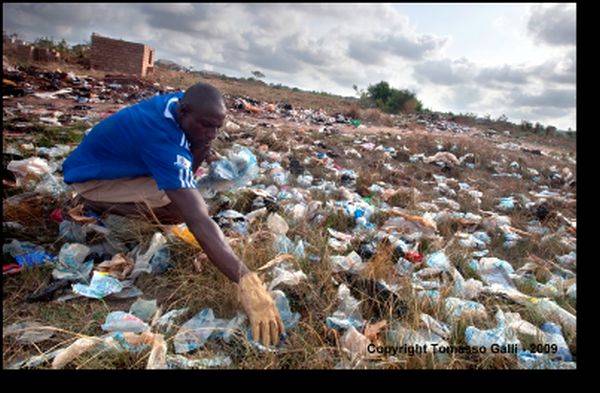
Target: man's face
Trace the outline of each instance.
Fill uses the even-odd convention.
[[[225,117],[225,108],[217,110],[210,114],[200,114],[189,111],[183,111],[180,124],[192,146],[199,145],[203,145],[212,141],[216,136],[218,128],[222,127]]]

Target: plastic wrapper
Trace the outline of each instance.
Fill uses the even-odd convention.
[[[105,323],[101,325],[102,330],[109,332],[117,332],[115,331],[126,332],[140,333],[149,329],[149,326],[142,320],[133,314],[122,311],[115,311],[108,314],[106,318]]]
[[[176,353],[187,353],[202,347],[211,336],[216,337],[220,336],[225,338],[232,334],[235,330],[239,329],[241,325],[245,320],[245,316],[239,315],[231,320],[227,320],[215,318],[212,309],[208,308],[202,310],[191,319],[182,325],[173,340]]]
[[[175,321],[184,314],[188,312],[188,308],[178,309],[172,310],[166,313],[160,317],[157,321],[155,326],[158,330],[167,334],[172,330],[175,325]]]
[[[290,264],[281,264],[283,265],[273,267],[273,279],[269,285],[267,289],[271,290],[281,284],[290,285],[298,285],[302,280],[306,280],[307,278],[306,274],[300,270],[296,271],[292,271]]]
[[[465,339],[467,344],[471,346],[484,347],[489,350],[493,344],[503,347],[510,348],[508,345],[516,345],[518,349],[520,345],[520,341],[518,340],[516,332],[507,323],[504,314],[501,310],[498,310],[495,316],[498,325],[494,329],[482,330],[472,326],[465,327]]]
[[[122,284],[116,279],[107,273],[95,271],[89,285],[78,284],[74,284],[72,288],[74,293],[90,298],[101,299],[111,294],[120,292],[123,288]]]
[[[157,311],[157,303],[156,299],[150,300],[146,300],[139,298],[132,304],[130,308],[129,313],[137,317],[145,322],[149,322]]]
[[[209,173],[205,176],[199,179],[197,186],[205,197],[213,197],[215,193],[241,187],[252,181],[258,174],[258,164],[255,156],[248,148],[235,145],[228,153],[228,158],[212,162],[210,166]]]
[[[59,237],[67,241],[67,242],[84,243],[86,240],[86,234],[82,226],[75,222],[67,220],[63,220],[59,225]]]
[[[19,322],[8,326],[3,329],[3,337],[17,335],[16,339],[21,343],[30,344],[41,342],[50,339],[54,334],[54,330],[52,327],[44,326],[37,322]]]
[[[471,319],[475,319],[479,318],[483,319],[487,318],[487,314],[484,306],[477,302],[451,297],[446,297],[444,305],[446,312],[451,320],[456,320],[460,319],[464,317]]]
[[[361,329],[365,322],[360,311],[360,302],[353,297],[345,284],[340,284],[338,291],[338,299],[339,303],[338,308],[331,316],[326,318],[326,323],[329,328],[340,329],[346,329],[353,325],[357,329]]]
[[[169,369],[198,369],[219,368],[223,368],[228,367],[232,364],[232,360],[229,356],[219,355],[209,358],[193,359],[189,359],[181,355],[167,355],[167,364]]]
[[[88,278],[93,267],[93,261],[83,262],[89,253],[89,247],[82,244],[73,243],[71,244],[64,244],[59,253],[58,260],[52,274],[53,278],[58,280],[65,279],[72,281],[77,281],[88,282]]]

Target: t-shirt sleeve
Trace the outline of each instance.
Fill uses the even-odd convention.
[[[189,188],[196,188],[196,184],[192,170],[192,156],[189,150],[170,141],[164,140],[151,143],[144,143],[141,149],[141,158],[147,166],[149,171],[157,183],[159,189],[163,190]]]

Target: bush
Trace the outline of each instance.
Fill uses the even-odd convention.
[[[417,98],[414,92],[404,89],[400,90],[389,86],[388,82],[382,81],[374,85],[369,85],[366,92],[362,92],[361,97],[361,102],[365,104],[366,107],[376,107],[387,113],[396,114],[403,112],[418,112],[423,109],[422,104]]]

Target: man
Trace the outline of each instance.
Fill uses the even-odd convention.
[[[205,203],[194,181],[193,174],[209,153],[211,141],[215,138],[217,131],[223,124],[226,112],[224,101],[219,91],[211,85],[198,83],[185,92],[157,96],[121,110],[97,124],[63,163],[64,181],[73,187],[86,206],[97,211],[126,215],[138,213],[143,206],[151,208],[145,213],[155,215],[162,224],[185,223],[213,264],[231,280],[237,283],[241,302],[251,321],[253,338],[264,345],[277,344],[284,327],[273,300],[256,274],[250,271],[234,254],[220,229],[210,217]]]

